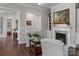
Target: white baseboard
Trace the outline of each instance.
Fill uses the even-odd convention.
[[[73,47],[76,48],[76,45],[70,44],[69,47]]]
[[[26,43],[26,47],[29,47],[29,43]]]
[[[0,38],[6,38],[8,36],[0,36]]]
[[[18,44],[23,44],[27,42],[23,42],[18,40]]]

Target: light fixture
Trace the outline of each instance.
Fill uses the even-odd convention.
[[[38,5],[42,5],[44,3],[38,3]]]

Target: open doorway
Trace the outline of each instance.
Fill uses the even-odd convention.
[[[12,18],[11,17],[7,17],[7,37],[12,37]]]

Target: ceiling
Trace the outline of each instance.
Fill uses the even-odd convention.
[[[12,10],[4,8],[0,8],[0,14],[3,13],[15,12]]]
[[[37,4],[39,3],[22,3],[22,5],[26,5],[27,7],[27,5],[33,7],[38,7],[50,9],[50,8],[59,4],[61,3],[43,3],[40,5]]]
[[[43,3],[40,5],[37,4],[39,3],[19,3],[20,5],[24,5],[25,6],[38,8],[49,9],[54,6],[58,5],[60,3]],[[0,8],[0,14],[2,13],[6,13],[9,12],[7,13],[11,12],[15,12],[12,10],[4,8]],[[17,4],[17,3],[16,2],[16,4]]]

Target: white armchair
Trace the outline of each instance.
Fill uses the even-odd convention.
[[[64,43],[63,43],[60,41],[47,38],[43,39],[41,39],[42,52],[42,55],[45,56],[64,56],[62,55],[67,56],[68,54],[68,53],[65,48]]]

